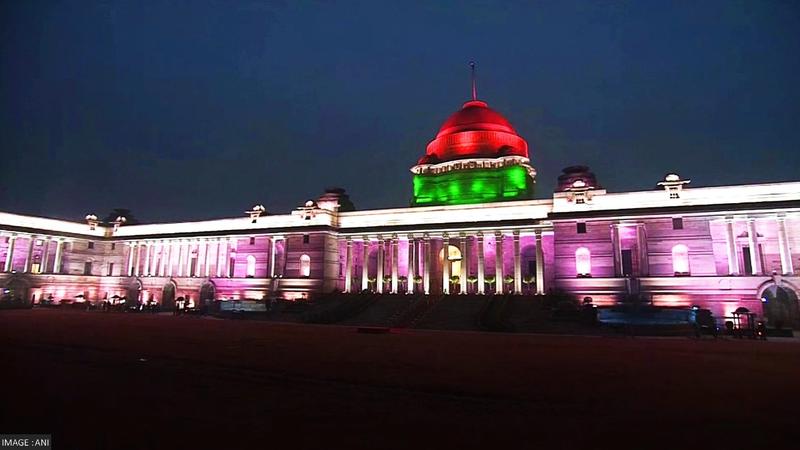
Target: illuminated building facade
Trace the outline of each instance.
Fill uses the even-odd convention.
[[[188,296],[203,303],[211,299],[305,298],[319,292],[368,290],[401,294],[541,294],[557,289],[580,297],[591,296],[597,305],[612,304],[634,294],[646,297],[659,306],[706,306],[718,316],[728,316],[739,306],[787,322],[798,321],[797,294],[800,283],[800,182],[695,188],[674,173],[655,181],[653,190],[616,193],[606,192],[586,166],[572,166],[560,174],[557,191],[544,199],[532,199],[535,176],[526,142],[503,116],[474,98],[447,120],[414,167],[412,207],[356,211],[343,189],[332,189],[288,214],[268,214],[260,204],[237,218],[191,222],[132,225],[120,221],[101,225],[92,215],[84,223],[0,213],[0,282],[7,296],[37,301],[51,296],[57,301],[82,295],[91,301],[119,295],[132,299],[155,299],[169,309],[177,296]]]

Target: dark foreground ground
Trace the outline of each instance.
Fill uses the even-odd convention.
[[[347,327],[298,325],[182,317],[30,310],[0,312],[0,381],[2,388],[1,432],[53,433],[55,449],[267,448],[480,449],[519,448],[703,448],[800,448],[800,346],[797,342],[571,337],[420,331],[383,335],[360,334]]]

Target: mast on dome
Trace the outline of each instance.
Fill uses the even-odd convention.
[[[475,67],[476,65],[474,61],[470,61],[469,63],[471,70],[471,78],[472,96],[472,100],[475,101],[477,100],[477,96],[476,77]]]

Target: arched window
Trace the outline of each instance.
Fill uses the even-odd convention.
[[[681,244],[675,245],[672,249],[672,254],[673,270],[676,275],[688,275],[690,272],[689,267],[689,263],[688,246]]]
[[[308,255],[305,254],[300,257],[300,275],[303,277],[310,277],[311,260]]]
[[[246,277],[252,278],[255,277],[256,267],[256,260],[255,256],[251,255],[248,255],[246,259],[247,263],[246,268]]]
[[[576,270],[577,276],[582,277],[586,277],[591,276],[591,258],[589,249],[585,247],[581,247],[576,250],[575,254]]]

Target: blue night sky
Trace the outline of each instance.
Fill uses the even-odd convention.
[[[130,208],[141,221],[155,221],[238,216],[255,203],[263,203],[270,212],[285,213],[331,186],[344,186],[359,209],[408,205],[411,194],[410,166],[421,156],[442,122],[469,97],[468,60],[478,61],[478,96],[506,116],[531,146],[532,163],[538,169],[537,198],[549,197],[562,167],[587,163],[609,191],[650,189],[670,170],[700,186],[800,179],[800,3],[740,1],[520,2],[425,2],[99,1],[17,1],[0,2],[0,210],[76,219],[92,211],[102,217],[113,208]]]

